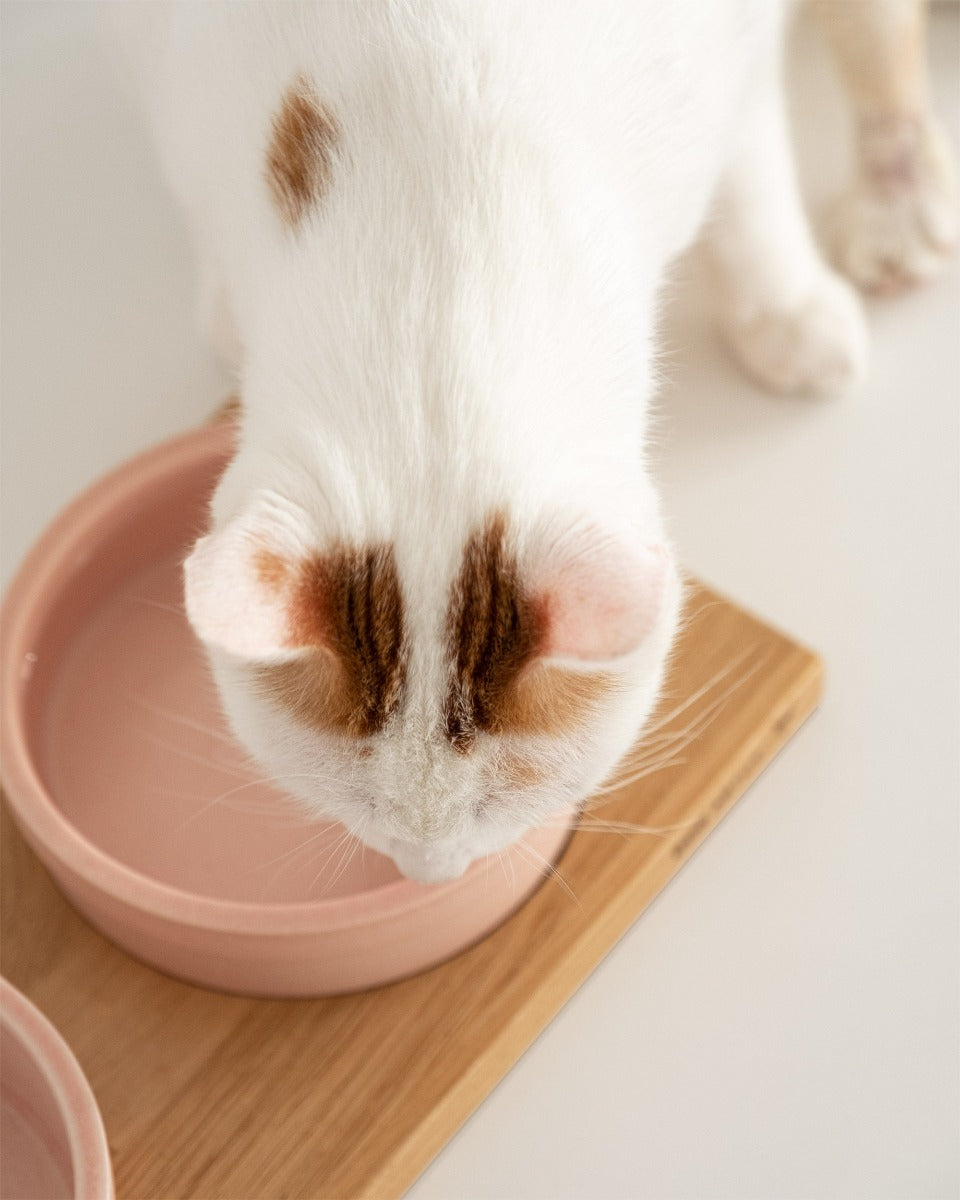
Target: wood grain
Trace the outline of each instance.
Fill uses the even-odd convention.
[[[399,1196],[494,1086],[811,711],[818,699],[822,672],[817,657],[700,585],[691,586],[687,621],[667,682],[664,712],[690,701],[662,727],[686,743],[679,761],[607,796],[599,812],[605,819],[681,827],[663,836],[575,833],[560,869],[576,900],[553,878],[510,921],[473,949],[429,973],[374,992],[316,1001],[263,1001],[216,994],[169,979],[115,949],[71,910],[3,811],[2,971],[51,1018],[73,1047],[102,1107],[120,1200],[150,1198],[383,1198]]]

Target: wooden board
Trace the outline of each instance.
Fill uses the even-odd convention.
[[[687,624],[675,655],[661,710],[670,716],[652,736],[649,766],[670,755],[678,760],[605,797],[597,813],[607,820],[676,827],[662,835],[577,832],[559,866],[566,886],[551,878],[521,911],[479,946],[429,973],[378,991],[320,1001],[262,1001],[222,995],[180,983],[134,961],[93,930],[64,901],[3,811],[2,971],[39,1005],[71,1043],[102,1107],[120,1200],[148,1198],[396,1197],[404,1191],[539,1033],[816,705],[822,672],[815,656],[701,586],[691,587]]]

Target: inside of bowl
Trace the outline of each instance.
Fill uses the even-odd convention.
[[[0,1199],[5,1200],[64,1200],[75,1195],[74,1172],[66,1125],[55,1094],[30,1050],[21,1040],[16,1031],[4,1022],[0,1024],[0,1059],[2,1066],[0,1077]]]
[[[224,460],[214,453],[188,471],[171,474],[123,504],[78,547],[45,602],[31,639],[33,671],[25,695],[31,751],[49,795],[71,823],[104,851],[144,874],[188,892],[230,900],[269,903],[313,901],[372,889],[401,878],[392,861],[363,848],[340,827],[304,819],[289,799],[264,784],[231,737],[222,718],[204,654],[186,620],[181,601],[181,564],[193,540],[205,526],[207,502]]]

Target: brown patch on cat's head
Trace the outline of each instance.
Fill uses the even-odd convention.
[[[542,613],[522,586],[516,560],[506,541],[506,521],[498,512],[468,538],[458,576],[454,582],[447,616],[447,638],[453,660],[453,671],[444,711],[446,735],[457,752],[466,753],[471,749],[478,731],[501,732],[503,725],[503,709],[507,695],[520,672],[536,652],[542,636]]]
[[[460,570],[452,588],[447,621],[447,639],[453,666],[444,711],[445,734],[458,753],[469,753],[478,733],[557,734],[579,723],[612,688],[611,676],[563,669],[536,661],[545,644],[548,620],[548,601],[529,592],[523,584],[516,556],[508,544],[505,517],[497,512],[467,540]]]
[[[308,211],[320,201],[331,180],[334,154],[340,137],[340,127],[331,111],[318,100],[304,76],[298,76],[285,94],[273,122],[272,134],[267,154],[266,177],[275,203],[286,224],[297,229]]]
[[[338,547],[326,554],[313,556],[294,567],[270,552],[260,551],[255,566],[264,585],[286,592],[291,647],[307,649],[306,654],[285,662],[260,666],[255,669],[256,684],[272,702],[289,711],[299,723],[363,738],[381,730],[399,706],[406,669],[406,652],[401,591],[392,548],[382,546],[361,549]]]

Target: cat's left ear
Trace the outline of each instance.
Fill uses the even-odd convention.
[[[540,571],[536,580],[537,604],[543,616],[543,641],[539,650],[543,659],[565,659],[598,664],[623,659],[641,647],[656,624],[662,610],[672,568],[669,553],[663,545],[651,544],[628,547],[596,530],[589,530]]]
[[[293,644],[290,626],[289,597],[291,569],[288,559],[259,532],[241,519],[198,540],[184,564],[185,604],[188,618],[196,633],[206,644],[238,657],[263,661],[278,661],[292,656],[299,648]]]

